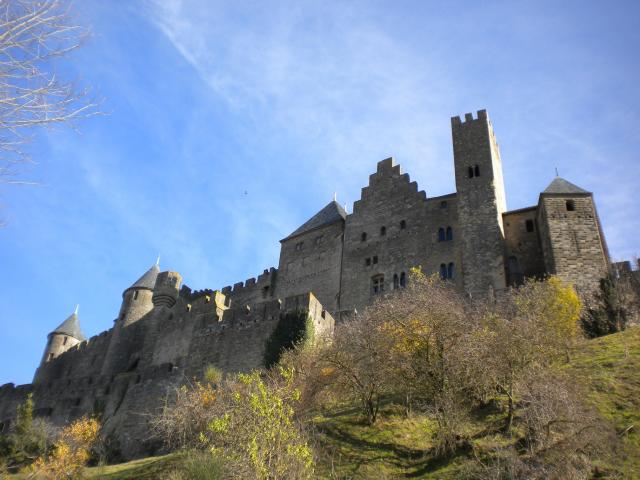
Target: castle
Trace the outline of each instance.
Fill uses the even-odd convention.
[[[18,405],[32,391],[37,413],[59,424],[97,410],[103,413],[109,430],[116,432],[125,458],[151,451],[143,415],[160,405],[168,389],[202,374],[207,365],[215,365],[224,371],[244,371],[262,366],[266,342],[284,313],[301,309],[308,312],[316,334],[332,335],[335,321],[344,321],[370,304],[376,296],[405,286],[410,268],[419,265],[426,274],[436,273],[472,297],[494,296],[509,286],[520,284],[524,278],[553,274],[575,285],[580,294],[588,296],[611,267],[608,252],[592,194],[557,176],[539,196],[537,205],[507,212],[500,152],[487,111],[479,110],[475,119],[472,114],[451,118],[456,193],[429,198],[391,158],[379,162],[350,215],[334,200],[281,241],[279,265],[256,277],[219,290],[190,291],[177,272],[161,272],[157,263],[123,292],[122,306],[113,328],[87,340],[81,332],[77,311],[49,334],[42,361],[32,384],[0,386],[0,431],[7,430]]]

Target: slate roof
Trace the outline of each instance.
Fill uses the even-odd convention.
[[[86,338],[83,334],[80,328],[78,317],[77,313],[74,312],[63,322],[55,329],[50,334],[63,334],[68,335],[80,341],[86,340]]]
[[[589,194],[591,193],[575,185],[560,177],[556,177],[548,186],[542,193],[545,194]]]
[[[156,280],[158,274],[160,270],[158,264],[154,264],[151,268],[140,277],[135,283],[130,286],[127,290],[132,289],[146,289],[153,290]]]
[[[335,201],[332,201],[312,217],[306,222],[287,237],[283,241],[326,225],[334,223],[340,220],[344,220],[346,218],[347,214],[343,207]]]

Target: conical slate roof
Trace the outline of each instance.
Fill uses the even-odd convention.
[[[575,185],[560,177],[556,177],[542,193],[545,194],[587,194],[591,193]]]
[[[156,263],[146,272],[133,284],[128,288],[124,291],[131,289],[146,289],[153,290],[156,280],[158,274],[160,270],[158,264]]]
[[[68,335],[80,341],[84,341],[86,339],[80,328],[77,312],[74,312],[63,322],[55,329],[50,334],[61,334]]]
[[[283,240],[287,240],[291,238],[326,225],[328,225],[340,220],[344,220],[346,218],[347,214],[343,207],[334,200],[327,205],[287,237]]]

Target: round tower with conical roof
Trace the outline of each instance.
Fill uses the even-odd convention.
[[[123,299],[119,315],[117,321],[121,327],[125,327],[137,321],[153,309],[153,304],[152,299],[154,287],[159,271],[159,258],[158,261],[133,284],[123,292]]]
[[[77,305],[75,311],[56,328],[52,332],[48,334],[48,341],[41,362],[41,366],[60,355],[74,346],[86,340],[80,328],[78,316],[78,307]]]

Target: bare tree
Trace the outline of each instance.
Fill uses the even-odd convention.
[[[88,30],[74,22],[70,4],[64,0],[0,0],[0,183],[25,184],[32,183],[17,178],[20,166],[32,161],[25,148],[41,128],[65,123],[73,125],[74,121],[98,113],[97,103],[90,98],[87,90],[78,89],[73,82],[62,79],[55,70],[60,58],[80,47],[88,34]]]

